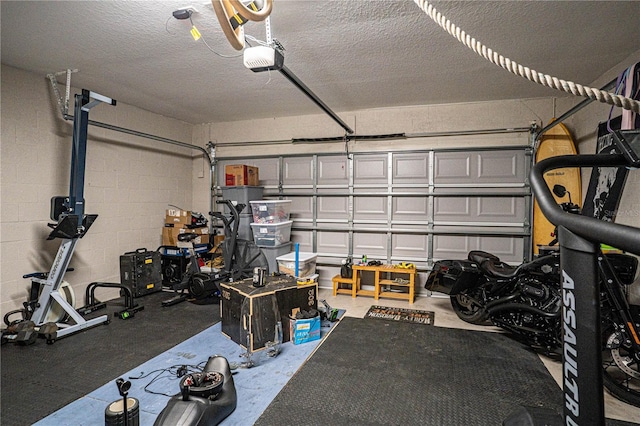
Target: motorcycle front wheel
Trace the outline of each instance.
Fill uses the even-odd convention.
[[[603,382],[606,389],[614,396],[622,401],[640,408],[640,366],[635,357],[631,345],[628,344],[625,337],[611,326],[603,328],[603,351],[602,355],[603,375]]]
[[[460,294],[450,296],[452,307],[457,316],[465,322],[477,325],[489,325],[488,314],[474,299],[480,294],[476,294],[458,293]]]

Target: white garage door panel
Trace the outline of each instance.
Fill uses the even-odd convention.
[[[436,153],[434,160],[434,184],[440,184],[470,182],[473,178],[471,169],[472,161],[470,153],[454,152],[443,152],[441,153]]]
[[[275,158],[261,158],[259,159],[255,159],[249,164],[258,167],[259,180],[260,186],[268,186],[277,187],[279,183],[280,173],[280,164],[279,159]],[[244,161],[241,163],[245,164]]]
[[[511,223],[515,224],[524,222],[526,213],[526,206],[525,199],[521,197],[442,197],[434,199],[434,223],[451,223],[458,222],[464,224],[482,223],[503,224]]]
[[[522,260],[523,245],[524,241],[522,237],[506,236],[501,236],[495,237],[491,236],[471,235],[434,235],[433,242],[433,260],[452,259],[466,259],[469,251],[474,250],[483,250],[494,254],[500,258],[503,262],[520,263]]]
[[[492,253],[500,258],[503,262],[522,263],[522,254],[524,241],[522,237],[513,237],[509,238],[503,237],[487,237],[485,236],[480,239],[479,249],[485,251]]]
[[[411,185],[422,184],[424,185],[429,183],[429,172],[428,168],[429,160],[429,153],[414,153],[410,154],[393,154],[393,176],[392,181],[394,185],[410,184]]]
[[[394,234],[392,237],[392,258],[397,259],[407,258],[416,259],[426,259],[428,252],[428,235],[412,234]]]
[[[348,232],[341,232],[319,231],[317,233],[317,251],[322,253],[337,254],[347,254],[349,245],[349,236]]]
[[[387,221],[387,197],[358,197],[354,199],[354,220],[380,220]]]
[[[299,230],[292,230],[291,235],[291,242],[293,243],[291,248],[293,252],[295,248],[295,244],[298,243],[299,245],[299,251],[306,252],[314,252],[313,247],[313,231],[307,231],[297,229]]]
[[[290,220],[302,219],[313,219],[313,199],[309,197],[304,196],[293,196],[288,198],[291,200],[291,209],[290,211],[291,215]]]
[[[314,180],[313,157],[288,157],[284,158],[283,171],[283,185],[288,186],[299,186],[297,185],[313,186]]]
[[[489,153],[482,153],[477,156],[478,166],[478,173],[477,177],[480,182],[521,182],[524,171],[524,164],[522,160],[522,152],[493,152]]]
[[[425,224],[428,222],[429,214],[429,201],[428,197],[425,196],[421,197],[394,197],[392,203],[392,216],[393,222],[402,221],[415,222]]]
[[[349,170],[348,159],[344,156],[335,157],[332,156],[328,157],[318,157],[318,186],[335,185],[339,185],[345,188],[348,184],[349,178]]]
[[[354,185],[360,186],[364,186],[372,184],[386,184],[388,180],[387,175],[388,177],[388,158],[386,154],[384,155],[354,155]]]
[[[525,179],[526,170],[525,163],[527,158],[523,150],[508,150],[502,151],[454,152],[436,152],[434,162],[434,185],[461,184],[473,186],[479,184],[521,184]]]
[[[387,248],[387,238],[386,234],[370,233],[360,233],[354,232],[353,239],[353,250],[354,256],[361,256],[365,254],[369,257],[378,259],[379,258],[386,259],[387,253],[386,246]]]
[[[343,197],[334,196],[330,197],[317,197],[317,205],[318,211],[317,216],[319,220],[326,219],[335,219],[345,221],[349,211],[348,202],[348,197]]]

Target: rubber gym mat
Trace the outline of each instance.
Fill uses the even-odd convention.
[[[562,391],[537,356],[527,348],[501,334],[436,327],[417,327],[413,324],[391,321],[374,321],[345,317],[327,337],[314,354],[293,377],[257,421],[255,425],[279,425],[284,424],[309,425],[325,424],[338,425],[372,425],[500,425],[506,417],[521,406],[545,407],[560,412],[562,408]]]
[[[365,319],[378,319],[388,321],[396,321],[427,325],[433,325],[435,316],[434,312],[421,310],[372,305],[364,316]]]
[[[10,343],[1,346],[1,382],[2,386],[0,424],[5,425],[24,425],[31,424],[90,392],[102,385],[218,322],[220,318],[218,304],[199,305],[188,302],[162,308],[161,302],[171,297],[173,293],[157,292],[134,300],[145,307],[132,318],[124,320],[114,317],[113,313],[124,308],[122,298],[109,301],[106,308],[86,316],[91,317],[107,314],[112,318],[110,324],[97,326],[63,338],[50,345],[40,338],[33,345],[21,346]]]

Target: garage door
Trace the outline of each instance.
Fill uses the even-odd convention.
[[[368,259],[391,263],[406,261],[415,263],[421,272],[421,284],[435,261],[448,258],[465,259],[468,251],[477,249],[492,252],[508,263],[519,263],[530,257],[530,229],[531,195],[528,179],[531,163],[531,151],[527,146],[471,150],[438,150],[283,156],[234,159],[219,159],[217,164],[218,182],[223,182],[224,165],[240,163],[259,167],[260,183],[264,188],[264,199],[291,199],[292,241],[300,244],[300,251],[317,252],[322,285],[330,285],[330,279],[338,270],[341,260],[350,255],[357,259],[366,254]]]

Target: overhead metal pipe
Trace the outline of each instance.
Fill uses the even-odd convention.
[[[339,117],[320,99],[302,82],[285,66],[283,65],[279,71],[292,83],[305,94],[315,103],[337,123],[349,134],[353,134],[355,132]]]
[[[146,133],[113,125],[92,120],[88,120],[88,124],[98,127],[120,132],[136,136],[161,142],[196,150],[202,152],[205,156],[210,164],[213,162],[205,148],[194,145]],[[64,114],[64,118],[67,120],[73,120],[73,116],[68,114]]]

